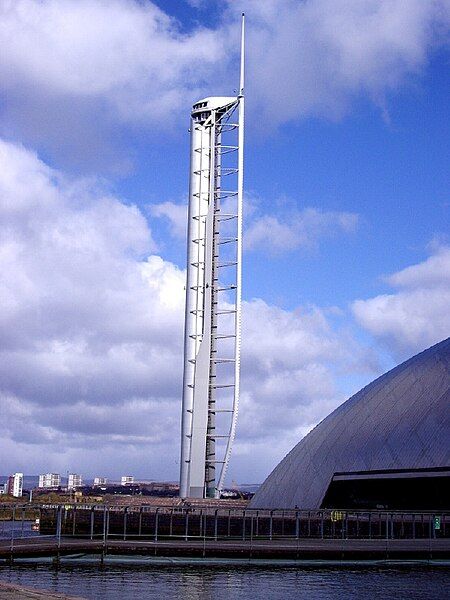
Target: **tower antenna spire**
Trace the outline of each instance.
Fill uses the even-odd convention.
[[[245,13],[242,13],[241,30],[241,35],[240,58],[240,77],[239,92],[239,96],[244,96],[244,87],[245,65]]]

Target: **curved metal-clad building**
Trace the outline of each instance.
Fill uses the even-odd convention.
[[[448,507],[450,476],[450,337],[403,363],[368,385],[340,406],[305,436],[277,466],[256,493],[250,504],[251,508],[351,508],[427,508]]]

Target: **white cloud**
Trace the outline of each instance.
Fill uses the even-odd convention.
[[[210,65],[216,62],[223,52],[220,40],[213,32],[200,28],[191,34],[182,34],[176,22],[151,2],[144,3],[131,0],[15,0],[3,2],[0,15],[2,45],[8,48],[0,65],[4,86],[13,91],[22,85],[44,87],[49,95],[88,97],[99,97],[116,110],[119,116],[127,120],[146,118],[154,121],[169,114],[198,85]]]
[[[447,245],[436,249],[434,254],[421,263],[408,267],[388,277],[387,282],[393,287],[399,289],[395,293],[383,294],[367,300],[358,300],[353,303],[352,310],[359,324],[380,340],[399,357],[406,357],[450,336],[450,249]]]
[[[187,216],[187,203],[183,204],[178,204],[168,201],[150,206],[150,212],[154,217],[167,219],[170,227],[170,234],[175,238],[182,240],[186,240]]]
[[[296,209],[286,210],[282,205],[276,215],[260,214],[260,201],[256,196],[246,195],[244,205],[244,222],[245,226],[244,235],[244,242],[246,250],[261,250],[267,253],[278,254],[301,248],[315,248],[322,239],[332,237],[338,234],[355,232],[359,222],[359,217],[356,213],[332,211],[324,211],[314,208],[307,208],[301,211]],[[187,205],[168,202],[151,205],[149,209],[152,216],[165,219],[169,225],[169,232],[172,237],[180,241],[186,239]],[[228,211],[233,213],[233,208]]]
[[[323,211],[313,208],[307,208],[301,211],[296,210],[279,216],[269,215],[257,216],[253,218],[245,232],[244,238],[247,249],[263,249],[269,252],[278,253],[293,250],[300,247],[314,247],[322,238],[332,236],[338,233],[348,233],[354,231],[358,223],[358,216],[354,213],[343,212]]]
[[[259,117],[252,122],[276,125],[314,114],[336,119],[350,109],[353,99],[363,95],[386,107],[385,96],[421,74],[433,49],[443,44],[450,20],[449,0],[367,0],[346,0],[338,3],[333,0],[246,0],[237,7],[232,1],[215,29],[195,26],[185,33],[180,24],[150,1],[126,0],[5,0],[0,6],[0,44],[7,50],[0,55],[0,85],[9,98],[2,110],[1,125],[4,135],[58,151],[59,162],[65,154],[85,166],[102,161],[123,170],[129,168],[128,160],[116,157],[118,140],[123,141],[123,125],[130,132],[147,125],[165,130],[186,117],[190,103],[207,93],[230,93],[236,83],[239,17],[243,7],[248,13],[248,96],[251,113]]]
[[[148,225],[139,210],[112,196],[94,180],[70,180],[46,165],[33,153],[20,146],[2,141],[0,147],[1,170],[0,175],[0,213],[4,234],[0,243],[0,255],[2,312],[0,319],[0,378],[2,433],[0,451],[5,458],[4,468],[31,471],[71,468],[93,474],[93,470],[117,476],[117,470],[131,470],[139,476],[177,478],[185,276],[175,265],[151,253],[155,248]],[[340,372],[359,353],[361,364],[367,365],[366,355],[346,333],[333,331],[325,311],[316,308],[289,312],[256,299],[244,303],[243,392],[237,451],[229,475],[264,477],[268,471],[264,461],[274,463],[276,447],[281,452],[345,396],[338,381]]]
[[[363,372],[363,380],[379,373],[379,366],[371,351],[362,348],[348,332],[330,325],[328,311],[312,307],[289,311],[269,305],[259,298],[243,304],[243,342],[242,393],[235,461],[243,461],[241,468],[247,481],[260,480],[260,474],[269,473],[283,456],[318,422],[359,387],[361,380],[350,382],[345,380],[351,374]],[[258,457],[258,466],[242,459],[242,455]]]
[[[269,0],[264,2],[248,0],[244,4],[249,15],[249,63],[251,99],[255,99],[263,122],[281,123],[311,114],[335,118],[347,112],[355,98],[364,95],[383,105],[385,95],[408,82],[423,70],[431,50],[443,43],[450,23],[450,3],[446,0],[432,0],[425,2],[421,0],[346,0],[338,2],[334,0]]]
[[[127,461],[139,440],[145,447],[168,439],[170,428],[178,429],[177,417],[173,411],[173,400],[179,394],[180,382],[174,375],[181,367],[182,322],[184,273],[156,255],[147,256],[155,247],[146,221],[136,207],[126,205],[106,192],[95,181],[70,181],[48,167],[32,153],[19,146],[1,142],[0,153],[3,168],[0,177],[1,215],[4,231],[0,247],[2,313],[0,321],[1,352],[0,375],[3,433],[17,442],[17,453],[9,455],[9,461],[22,460],[29,452],[21,446],[40,444],[40,451],[26,469],[40,462],[42,468],[49,455],[60,454],[64,456],[80,446],[127,444]]]
[[[0,46],[6,50],[0,54],[0,72],[1,88],[8,98],[2,109],[0,125],[3,134],[57,154],[59,164],[75,164],[85,169],[102,168],[122,172],[129,170],[130,165],[123,148],[125,133],[136,132],[136,126],[152,126],[152,136],[158,135],[157,131],[173,128],[174,116],[185,119],[191,102],[204,94],[204,85],[224,51],[224,39],[213,31],[198,27],[190,33],[183,33],[179,24],[150,1],[126,0],[6,0],[0,4]]]
[[[184,272],[159,256],[148,225],[140,211],[110,194],[97,180],[69,180],[19,145],[0,142],[0,216],[3,228],[0,250],[2,312],[0,316],[0,377],[2,429],[1,452],[10,462],[5,468],[29,470],[74,468],[90,472],[96,468],[109,474],[132,468],[140,476],[177,477],[182,348]],[[186,33],[151,1],[123,0],[6,0],[0,5],[0,79],[8,101],[2,107],[0,126],[6,136],[58,151],[58,159],[71,152],[92,168],[102,155],[104,162],[118,159],[105,140],[115,137],[121,145],[124,125],[128,132],[149,124],[155,136],[184,115],[191,101],[208,91],[229,92],[235,72],[238,14],[243,7],[248,7],[248,104],[260,123],[278,125],[313,113],[337,118],[349,109],[354,98],[364,94],[383,104],[383,96],[422,72],[432,48],[441,44],[448,21],[448,2],[372,0],[245,1],[233,17],[212,29],[197,27]],[[324,310],[285,311],[258,300],[245,302],[242,407],[235,458],[230,470],[260,479],[286,450],[345,395],[339,377],[346,370],[373,369],[372,360],[347,333],[333,329]],[[442,248],[425,262],[395,274],[388,280],[399,291],[353,304],[355,316],[366,329],[400,351],[419,349],[448,334],[448,250]],[[252,248],[269,247],[274,253],[311,245],[334,232],[354,230],[356,215],[309,210],[278,215],[251,216],[246,243]],[[155,206],[153,216],[167,217],[174,235],[182,236],[183,207],[167,202]]]
[[[437,288],[440,289],[450,289],[450,247],[446,246],[442,246],[435,249],[435,253],[423,262],[406,268],[388,277],[387,280],[393,287],[408,289],[421,289],[426,288],[430,290]]]

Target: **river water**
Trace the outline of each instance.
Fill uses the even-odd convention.
[[[80,596],[90,600],[121,600],[125,598],[144,600],[163,599],[200,600],[304,600],[450,600],[450,567],[422,568],[417,566],[408,568],[351,568],[286,567],[281,568],[234,565],[227,564],[211,567],[197,564],[160,566],[139,564],[135,561],[122,558],[117,564],[106,564],[102,567],[97,562],[85,561],[81,556],[74,565],[63,561],[57,570],[48,562],[32,563],[17,563],[13,566],[0,565],[0,580],[50,591]],[[39,534],[31,530],[31,522],[20,523],[2,522],[0,526],[0,539],[10,539],[12,531],[15,539]]]
[[[90,600],[117,600],[126,598],[148,600],[165,598],[187,600],[251,600],[255,599],[282,600],[380,600],[445,600],[450,598],[450,569],[442,568],[364,568],[282,568],[254,568],[231,566],[210,567],[198,566],[169,566],[107,565],[102,567],[95,565],[61,565],[57,570],[48,564],[23,564],[10,567],[0,566],[0,580],[66,594],[78,595]]]

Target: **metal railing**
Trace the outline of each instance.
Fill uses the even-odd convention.
[[[450,512],[431,512],[365,511],[343,510],[270,510],[137,506],[121,506],[70,504],[32,505],[0,505],[0,544],[9,544],[12,550],[17,542],[51,540],[59,545],[62,539],[86,539],[106,542],[116,540],[177,540],[181,541],[204,540],[237,540],[246,541],[267,540],[334,539],[387,540],[450,539]]]

